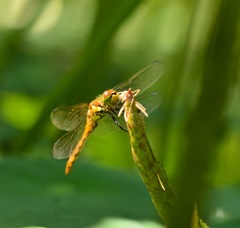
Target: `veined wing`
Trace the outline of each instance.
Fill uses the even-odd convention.
[[[160,78],[164,71],[164,66],[162,62],[156,61],[150,65],[140,71],[134,75],[126,81],[113,88],[115,90],[119,92],[126,90],[128,90],[130,87],[134,92],[134,90],[139,89],[141,90],[139,94],[140,94],[150,87]]]
[[[161,95],[157,92],[150,92],[152,93],[147,93],[139,96],[139,97],[137,96],[136,100],[140,103],[146,108],[146,112],[149,114],[153,112],[153,111],[159,107],[162,101],[162,99]]]
[[[93,134],[97,136],[104,136],[110,134],[115,131],[118,130],[120,130],[119,126],[116,124],[110,116],[111,115],[105,115],[100,121],[99,119],[98,127],[94,130]],[[114,115],[114,116],[116,120],[122,127],[126,129],[126,124],[124,120],[123,116],[119,117],[116,115]]]
[[[68,158],[71,154],[71,153],[75,148],[77,144],[81,138],[86,124],[86,117],[81,123],[81,127],[79,127],[72,131],[66,133],[61,137],[58,140],[54,145],[53,150],[53,157],[56,159],[63,159]]]
[[[58,129],[67,131],[71,131],[81,126],[84,126],[85,128],[86,116],[87,116],[88,104],[86,103],[82,103],[71,106],[65,106],[54,109],[51,113],[51,118],[52,122]]]

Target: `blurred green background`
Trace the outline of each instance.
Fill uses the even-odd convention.
[[[147,134],[155,155],[166,171],[170,181],[180,195],[179,207],[190,205],[193,200],[197,200],[201,217],[212,227],[240,227],[240,161],[239,149],[240,145],[240,111],[239,54],[240,48],[239,21],[240,3],[236,0],[201,0],[197,1],[179,0],[151,0],[147,1],[129,0],[114,1],[108,0],[52,0],[46,1],[34,0],[0,0],[0,178],[1,182],[0,195],[0,227],[23,227],[28,226],[61,227],[158,227],[161,223],[132,160],[128,136],[125,132],[119,130],[101,137],[92,134],[88,140],[80,157],[69,176],[64,175],[65,162],[52,159],[52,145],[64,133],[55,129],[50,120],[50,112],[54,107],[92,101],[98,94],[125,80],[157,59],[165,62],[165,74],[153,87],[161,93],[162,99],[161,105],[146,121]]]

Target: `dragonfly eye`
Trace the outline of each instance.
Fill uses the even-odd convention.
[[[118,94],[115,90],[109,89],[111,90],[106,90],[102,95],[104,102],[107,105],[115,105],[118,101]]]

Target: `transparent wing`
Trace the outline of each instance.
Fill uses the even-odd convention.
[[[58,139],[58,141],[54,144],[53,151],[53,157],[56,159],[64,159],[69,157],[76,146],[81,137],[84,130],[84,127],[81,127],[82,128],[78,128],[75,130],[68,132]],[[84,126],[85,126],[86,122],[86,119],[84,122]]]
[[[113,120],[110,116],[111,115],[107,115],[100,120],[99,121],[98,126],[93,133],[95,135],[100,136],[104,136],[113,132],[120,129],[119,127]],[[124,120],[123,115],[120,117],[119,117],[116,115],[114,115],[114,116],[118,122],[123,128],[127,129],[126,124]]]
[[[162,98],[158,91],[157,93],[156,91],[154,92],[147,92],[143,94],[139,95],[141,96],[135,96],[137,97],[133,98],[146,108],[146,112],[149,114],[153,112],[155,109],[159,107],[162,101]],[[116,111],[118,112],[121,108],[123,104],[119,102],[117,106],[115,108]],[[120,118],[119,121],[121,123],[124,122],[124,119]],[[123,123],[123,127],[125,127],[125,124]],[[120,116],[123,117],[123,116],[124,115]]]
[[[67,106],[61,107],[54,109],[51,113],[51,119],[53,124],[59,129],[67,131],[71,131],[79,127],[80,126],[85,126],[86,117],[88,108],[88,104],[86,103],[80,103],[82,104],[78,104],[71,106]]]
[[[130,87],[134,92],[134,90],[139,89],[141,90],[139,94],[143,93],[144,91],[150,87],[160,78],[164,71],[164,66],[162,62],[156,61],[150,65],[140,71],[134,75],[126,81],[113,88],[115,90],[119,92],[121,91],[128,90]]]
[[[161,95],[157,92],[150,92],[152,93],[147,93],[143,95],[137,96],[136,100],[140,103],[145,107],[148,114],[152,113],[155,109],[159,107],[162,101],[162,99]]]

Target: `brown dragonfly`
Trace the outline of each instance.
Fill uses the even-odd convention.
[[[85,143],[89,136],[94,130],[102,119],[109,117],[114,121],[119,128],[126,131],[126,129],[118,122],[118,113],[121,109],[122,105],[121,95],[130,88],[137,91],[136,96],[141,94],[150,87],[159,79],[163,72],[163,66],[161,62],[155,61],[153,63],[134,75],[126,81],[111,89],[105,91],[95,99],[89,103],[82,103],[71,106],[59,107],[52,111],[51,116],[52,123],[59,129],[68,132],[58,139],[53,148],[53,155],[55,159],[64,159],[68,158],[65,171],[66,175],[70,172],[74,163],[77,159]],[[146,96],[142,96],[142,103],[146,102],[146,107],[149,107],[148,112],[152,111],[159,106],[160,100],[156,93],[152,94],[147,94]]]

